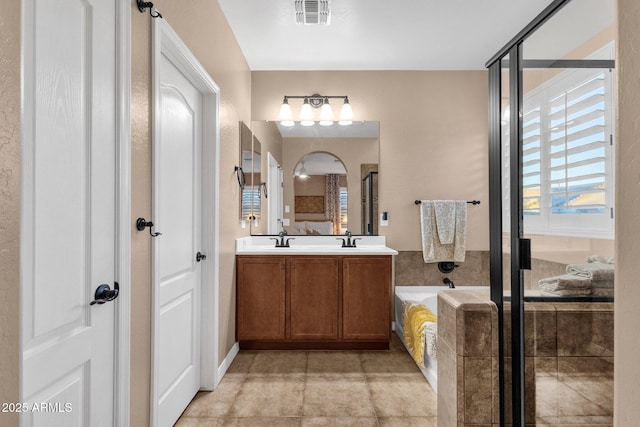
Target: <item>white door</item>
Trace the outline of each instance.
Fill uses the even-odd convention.
[[[267,200],[268,214],[268,234],[278,234],[282,229],[283,207],[283,172],[277,161],[270,152],[268,155],[268,196]]]
[[[202,249],[202,147],[203,123],[202,119],[203,97],[196,87],[166,55],[162,55],[157,73],[159,84],[159,97],[157,101],[159,129],[154,139],[154,221],[157,231],[163,234],[155,239],[154,264],[154,320],[155,372],[154,382],[156,403],[155,422],[160,426],[172,426],[200,388],[200,302],[202,266],[207,260],[199,260],[197,255]]]
[[[24,60],[21,258],[21,329],[22,351],[21,402],[25,402],[21,422],[23,426],[110,426],[114,424],[114,377],[116,353],[114,323],[117,300],[103,304],[90,305],[97,287],[103,283],[114,289],[116,241],[116,38],[115,1],[75,0],[59,2],[24,0],[23,55]]]

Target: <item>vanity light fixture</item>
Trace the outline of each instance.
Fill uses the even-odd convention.
[[[303,99],[303,103],[300,112],[299,118],[301,126],[313,126],[316,122],[313,109],[321,108],[318,125],[326,126],[334,125],[334,114],[331,106],[329,102],[329,98],[336,98],[343,99],[343,103],[338,123],[340,125],[348,125],[352,124],[354,115],[352,108],[349,102],[348,96],[325,96],[317,94],[307,96],[289,96],[285,95],[280,108],[279,120],[282,126],[290,127],[294,125],[293,117],[291,107],[289,104],[289,99]]]

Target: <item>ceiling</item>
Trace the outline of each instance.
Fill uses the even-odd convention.
[[[331,0],[331,25],[297,25],[294,21],[294,0],[218,0],[244,54],[251,70],[482,70],[487,60],[503,46],[553,0]]]

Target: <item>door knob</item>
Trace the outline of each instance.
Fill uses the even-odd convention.
[[[95,294],[95,299],[89,305],[99,304],[103,304],[107,302],[115,300],[118,296],[119,292],[119,286],[118,282],[114,282],[114,289],[112,290],[108,284],[102,284],[96,289]]]
[[[205,255],[200,252],[199,251],[196,255],[196,261],[199,262],[202,260],[206,260],[206,255]]]

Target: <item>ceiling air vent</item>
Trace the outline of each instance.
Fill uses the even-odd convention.
[[[330,6],[330,0],[295,0],[295,14],[296,24],[313,25],[330,25],[330,15],[331,11]]]

